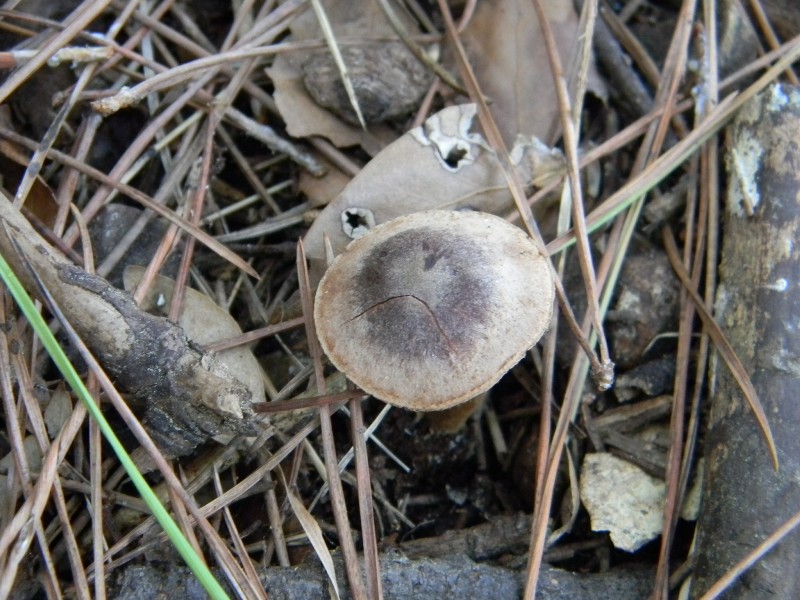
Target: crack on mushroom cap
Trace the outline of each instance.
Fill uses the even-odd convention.
[[[354,279],[354,304],[368,324],[368,345],[385,346],[388,339],[394,343],[394,352],[404,356],[432,355],[442,359],[452,359],[454,354],[464,354],[480,342],[480,332],[488,323],[493,303],[494,286],[484,273],[487,260],[484,249],[468,236],[431,227],[421,227],[414,230],[404,231],[378,243],[366,256]],[[390,298],[412,297],[420,302],[387,303]],[[436,326],[431,329],[431,318]],[[420,303],[427,309],[421,311]]]
[[[422,305],[429,318],[435,326],[441,340],[432,335],[430,341],[417,338],[412,341],[427,351],[438,347],[443,339],[447,347],[447,352],[434,352],[436,355],[454,357],[458,353],[448,335],[439,322],[435,313],[425,301],[412,294],[406,294],[389,298],[375,305],[369,307],[351,319],[347,320],[345,324],[353,321],[372,311],[388,310],[401,313],[401,316],[395,315],[383,315],[377,320],[383,325],[394,323],[402,323],[402,326],[416,332],[423,332],[434,333],[427,329],[413,325],[409,326],[413,319],[408,318],[414,308],[403,306],[399,312],[394,305],[395,301],[413,300]]]

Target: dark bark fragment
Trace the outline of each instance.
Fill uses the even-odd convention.
[[[658,335],[676,329],[678,312],[679,285],[673,276],[665,253],[642,240],[638,240],[632,246],[619,277],[613,310],[609,312],[607,330],[615,361],[621,370],[636,366],[642,368],[643,357]],[[651,390],[647,394],[656,395],[663,391]]]
[[[490,522],[463,530],[451,531],[442,536],[417,540],[383,551],[380,560],[384,599],[469,598],[473,600],[517,600],[523,594],[525,557],[530,531],[530,516],[519,514],[495,518]],[[617,567],[609,572],[585,574],[574,573],[544,565],[540,579],[538,598],[554,599],[613,598],[617,600],[638,600],[648,595],[653,575],[652,569]],[[158,597],[187,600],[206,596],[187,568],[169,563],[149,563],[145,565],[128,564],[115,571],[110,582],[110,596],[122,600],[147,600]],[[307,563],[291,567],[270,567],[259,572],[271,600],[326,600],[331,597],[328,580],[322,568],[314,558]],[[350,598],[340,554],[334,552],[334,561],[342,598]],[[488,564],[488,560],[502,560],[504,565],[517,564],[517,569]],[[217,579],[225,580],[218,572]]]
[[[796,435],[800,414],[797,392],[800,387],[800,209],[800,90],[787,86],[772,86],[744,107],[731,128],[728,161],[730,167],[720,281],[716,307],[720,322],[753,381],[772,428],[780,462],[780,473],[773,470],[767,448],[740,390],[725,367],[719,364],[710,377],[716,376],[705,451],[707,468],[702,511],[698,526],[698,553],[694,590],[698,596],[800,508],[800,436]],[[796,531],[756,564],[726,593],[725,598],[800,598],[800,551],[800,536]]]
[[[181,328],[164,318],[151,315],[139,309],[129,294],[112,286],[105,280],[69,263],[65,257],[47,244],[4,196],[0,195],[0,250],[32,296],[39,296],[38,285],[17,253],[6,232],[10,233],[73,327],[116,382],[144,406],[144,424],[167,458],[186,455],[201,442],[218,435],[244,433],[255,434],[250,403],[251,392],[213,358],[190,342]]]
[[[398,553],[381,556],[381,573],[385,600],[428,600],[434,598],[469,598],[473,600],[519,600],[524,588],[524,572],[474,562],[464,555],[453,555],[448,559],[424,559],[411,560]],[[607,573],[579,574],[553,568],[545,565],[542,570],[537,597],[549,600],[572,600],[586,598],[613,598],[617,600],[638,600],[646,597],[651,586],[652,574],[649,570],[620,568]],[[111,591],[118,600],[148,600],[156,596],[180,600],[200,599],[206,597],[186,567],[144,565],[128,565],[121,574]],[[332,597],[324,570],[317,564],[305,564],[297,567],[271,567],[262,572],[262,581],[271,600],[327,600]],[[341,559],[335,559],[341,599],[352,598],[346,585]]]

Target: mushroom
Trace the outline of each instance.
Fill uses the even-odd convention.
[[[320,282],[315,299],[314,317],[321,346],[333,365],[366,392],[391,404],[419,411],[443,410],[468,400],[493,386],[540,338],[548,326],[552,314],[554,286],[547,259],[520,229],[493,215],[469,211],[424,211],[399,217],[378,226],[353,242],[335,259]]]

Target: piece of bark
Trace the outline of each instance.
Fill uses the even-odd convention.
[[[448,532],[441,536],[416,540],[383,550],[380,558],[381,574],[385,599],[471,598],[475,600],[519,599],[523,593],[525,556],[530,534],[530,516],[522,514],[495,517],[490,522],[466,529]],[[653,569],[619,566],[608,572],[581,574],[543,565],[537,596],[545,599],[610,598],[617,600],[638,600],[647,596],[652,583]],[[120,600],[148,600],[154,596],[185,600],[205,598],[204,593],[187,568],[170,563],[131,564],[120,567],[110,576],[110,596]],[[258,572],[271,600],[326,600],[330,598],[328,579],[318,562],[312,559],[307,563],[291,567],[269,567]],[[340,554],[334,552],[334,561],[340,586],[346,581]],[[504,559],[503,564],[516,564],[518,568],[514,569],[481,562],[494,559]],[[352,598],[345,584],[340,590],[343,598]],[[217,578],[225,585],[223,576],[217,571]]]
[[[448,559],[429,559],[410,560],[402,556],[385,556],[381,558],[381,574],[385,600],[427,600],[433,598],[470,598],[474,600],[516,600],[522,597],[524,586],[524,572],[475,562],[463,555],[453,555]],[[544,565],[540,575],[537,597],[547,600],[573,600],[577,598],[613,598],[617,600],[639,600],[647,595],[652,582],[652,573],[646,570],[622,568],[603,573],[585,574],[574,573]],[[327,581],[320,566],[312,564],[294,568],[275,567],[268,569],[263,579],[271,600],[326,600],[330,598]],[[339,581],[344,581],[341,561],[336,561]],[[352,598],[348,590],[343,590],[341,598]]]
[[[450,530],[434,538],[424,538],[403,543],[399,548],[405,556],[411,559],[424,558],[446,558],[455,554],[462,554],[474,561],[483,561],[497,558],[505,554],[524,554],[529,544],[531,523],[530,516],[523,513],[513,515],[495,517],[488,522],[465,529]]]
[[[633,65],[632,61],[603,19],[597,19],[595,27],[595,32],[593,40],[593,48],[597,57],[597,61],[606,79],[610,97],[621,106],[631,120],[638,118],[650,111],[653,103],[651,91],[643,81]],[[607,9],[601,8],[601,13]],[[582,6],[581,0],[577,5]]]
[[[677,323],[679,287],[672,273],[665,253],[643,238],[634,238],[620,273],[612,307],[607,316],[606,329],[615,364],[623,371],[642,364],[654,341],[661,334],[675,330]],[[582,314],[586,309],[586,298],[578,261],[570,257],[562,281],[576,314]],[[578,348],[578,344],[567,328],[559,328],[557,350],[559,363],[570,364]]]
[[[380,561],[384,600],[427,600],[433,598],[469,598],[473,600],[516,600],[522,597],[524,586],[524,572],[474,562],[464,555],[451,555],[449,559],[429,559],[410,560],[400,554],[383,554]],[[579,574],[543,565],[537,597],[547,600],[573,600],[577,598],[613,598],[617,600],[639,600],[646,597],[652,584],[652,570],[621,567],[605,573]],[[187,568],[174,565],[131,565],[124,566],[110,590],[116,600],[148,600],[159,597],[187,600],[207,598]],[[331,596],[328,580],[320,564],[310,563],[294,567],[270,567],[260,573],[270,600],[329,600]],[[334,559],[342,599],[352,598],[345,582],[342,560],[338,556]]]
[[[206,353],[189,341],[181,328],[164,318],[154,316],[140,310],[129,294],[112,286],[104,279],[74,265],[38,235],[5,195],[0,194],[0,251],[31,295],[40,297],[38,286],[6,233],[11,235],[70,323],[115,381],[132,396],[133,406],[138,401],[143,409],[143,424],[167,458],[186,455],[202,442],[219,435],[245,433],[255,434],[250,390],[227,371],[212,354]],[[140,467],[146,470],[148,462],[141,462]]]
[[[620,369],[628,369],[641,366],[645,352],[658,336],[677,327],[679,286],[672,274],[668,259],[663,251],[642,239],[637,239],[629,252],[621,271],[613,305],[607,316],[608,322],[606,327],[615,362]],[[665,392],[652,390],[648,394],[655,395]]]
[[[635,430],[669,415],[671,410],[671,396],[664,395],[607,410],[593,419],[593,426],[600,435],[609,430],[624,432]]]
[[[728,153],[729,175],[723,236],[721,279],[716,302],[717,318],[752,379],[772,429],[780,463],[780,472],[774,472],[766,445],[754,417],[727,368],[719,363],[711,372],[713,394],[705,450],[707,468],[698,531],[698,555],[693,593],[699,595],[800,508],[800,436],[796,435],[800,417],[797,391],[800,387],[800,295],[800,172],[796,166],[800,161],[800,89],[775,84],[743,107],[729,131],[730,147]],[[723,597],[728,598],[800,598],[800,579],[795,575],[800,569],[800,536],[796,531],[745,573]]]
[[[674,383],[676,358],[672,353],[653,360],[641,363],[618,377],[615,384],[614,393],[620,402],[628,402],[640,396],[651,397],[671,393]]]

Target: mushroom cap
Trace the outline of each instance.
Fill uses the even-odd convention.
[[[352,243],[333,262],[321,281],[316,294],[314,316],[321,347],[334,365],[364,391],[388,403],[416,410],[440,410],[459,404],[490,388],[538,341],[550,323],[554,297],[554,286],[547,260],[524,232],[497,216],[471,211],[424,211],[400,217],[380,225]]]

